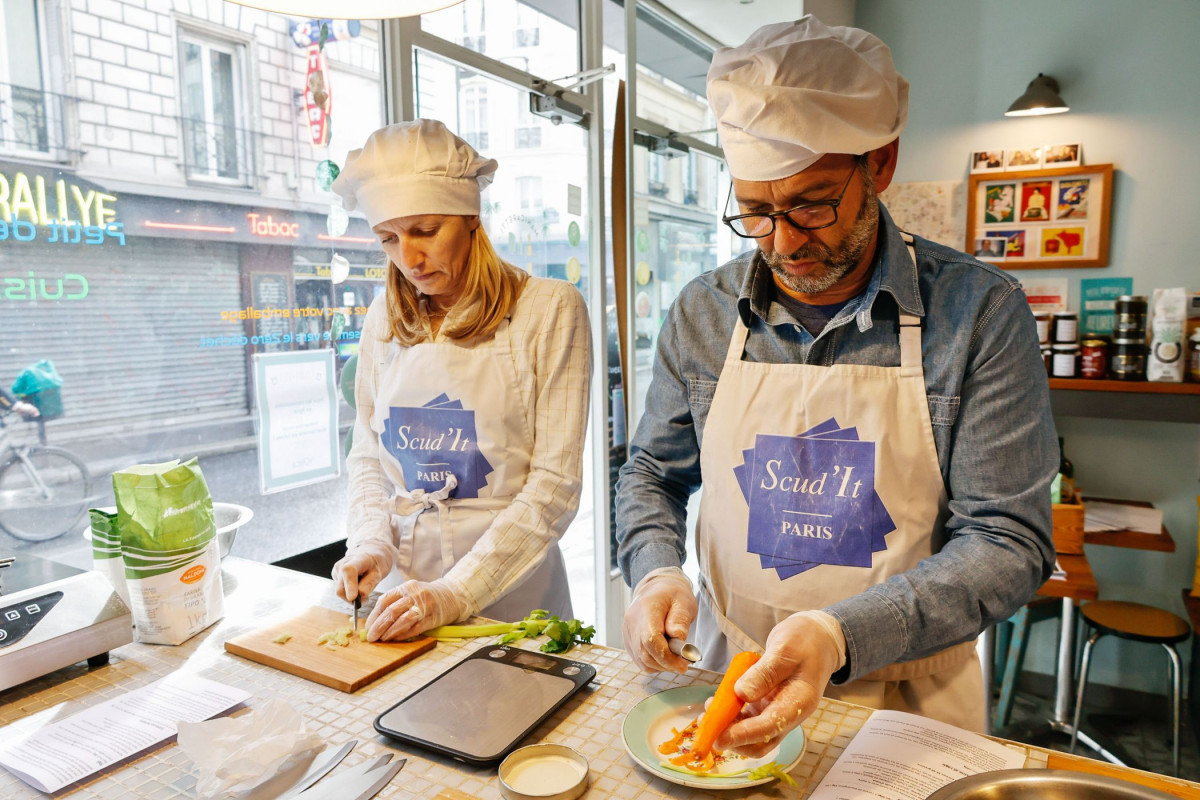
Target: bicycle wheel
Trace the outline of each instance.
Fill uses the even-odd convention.
[[[70,451],[55,447],[30,447],[25,459],[14,457],[0,468],[0,528],[20,539],[31,541],[45,541],[66,533],[78,523],[91,502],[91,477],[86,465]]]

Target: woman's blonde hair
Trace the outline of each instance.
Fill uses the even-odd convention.
[[[444,324],[439,333],[450,339],[461,340],[493,335],[518,299],[528,277],[527,273],[502,260],[494,249],[481,223],[470,234],[472,238],[467,261],[464,292],[455,307],[451,326]],[[428,312],[428,304],[395,264],[389,261],[386,289],[389,324],[392,336],[404,347],[433,340],[433,331]]]

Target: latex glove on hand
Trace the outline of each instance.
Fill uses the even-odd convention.
[[[368,642],[401,640],[410,638],[430,629],[462,620],[474,613],[471,602],[441,578],[431,582],[409,581],[384,593],[366,620]]]
[[[768,635],[764,655],[735,684],[735,693],[746,702],[741,718],[724,731],[713,746],[720,750],[731,749],[742,755],[754,758],[764,756],[816,709],[830,678],[845,662],[845,639],[840,624],[834,617],[822,611],[804,611],[792,615],[779,622]]]
[[[645,672],[671,671],[683,674],[691,664],[669,650],[667,638],[687,639],[688,631],[698,612],[698,604],[690,581],[678,567],[655,570],[646,575],[636,587],[631,603],[624,616],[623,627],[623,640],[625,648],[637,665]]]
[[[392,571],[395,561],[394,548],[383,542],[369,540],[356,545],[340,560],[333,566],[332,575],[337,596],[351,604],[358,596],[365,602],[376,585]]]

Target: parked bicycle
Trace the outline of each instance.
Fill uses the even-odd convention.
[[[0,528],[17,538],[28,541],[45,541],[66,533],[77,525],[91,503],[91,475],[84,462],[70,450],[46,444],[45,420],[39,416],[27,421],[38,426],[38,444],[13,444],[5,419],[13,413],[0,410]]]

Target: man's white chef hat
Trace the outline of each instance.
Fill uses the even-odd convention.
[[[414,121],[389,125],[372,133],[363,147],[348,153],[344,167],[331,187],[347,210],[361,209],[371,226],[396,218],[420,214],[477,215],[480,211],[480,193],[491,182],[498,163],[495,159],[485,158],[438,120],[420,119]]]
[[[828,27],[810,14],[797,21],[762,26],[741,46],[717,50],[707,76],[707,97],[717,119],[718,133],[732,177],[754,181],[782,179],[804,170],[826,153],[863,154],[897,139],[907,120],[908,82],[896,72],[889,48],[873,35],[853,27]]]

